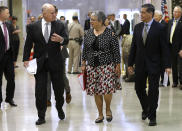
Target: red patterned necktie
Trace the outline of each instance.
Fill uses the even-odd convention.
[[[5,52],[7,50],[8,46],[8,35],[7,28],[5,23],[3,23],[4,36],[6,45],[5,46]]]

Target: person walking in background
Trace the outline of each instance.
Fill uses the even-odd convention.
[[[66,103],[69,104],[70,103],[72,98],[71,93],[70,84],[69,86],[69,81],[66,75],[66,58],[69,58],[69,55],[67,49],[67,45],[63,45],[62,47],[61,45],[61,50],[63,58],[64,64],[64,81],[65,85],[66,99]],[[63,16],[60,17],[61,23],[62,21],[65,26],[65,31],[67,35],[69,35],[68,32],[68,25],[66,21],[65,22],[65,17]]]
[[[122,35],[126,34],[126,35],[130,34],[130,23],[128,19],[127,18],[127,14],[123,14],[123,19],[125,20],[122,26],[122,32],[121,30],[122,34],[121,32]]]
[[[85,21],[84,28],[85,31],[90,29],[91,28],[90,23],[90,17],[92,13],[90,10],[88,13],[88,17]]]
[[[115,14],[111,14],[110,16],[109,14],[111,28],[115,34],[115,35],[119,37],[119,36],[121,32],[122,31],[121,26],[119,21],[115,19]]]
[[[78,16],[79,15],[75,14],[72,16],[73,22],[68,26],[69,40],[68,48],[69,50],[69,58],[68,69],[68,73],[71,74],[72,72],[72,66],[73,68],[73,74],[78,74],[80,73],[78,69],[79,65],[80,55],[81,49],[80,51],[81,47],[81,44],[79,40],[81,40],[84,34],[84,31],[82,27],[78,22]]]
[[[19,34],[21,31],[19,28],[19,26],[17,26],[17,19],[18,21],[17,17],[13,16],[12,19],[13,29],[14,27],[13,31],[14,29],[12,37],[13,42],[14,56],[15,54],[14,59],[14,67],[17,68],[18,66],[16,64],[18,56],[19,51],[20,41]]]
[[[142,22],[136,25],[134,29],[133,37],[130,52],[128,63],[128,70],[130,74],[133,74],[134,70],[133,71],[133,66],[135,63],[135,87],[136,93],[138,97],[143,110],[142,115],[142,120],[149,119],[149,126],[155,126],[157,125],[156,118],[156,110],[158,106],[159,90],[159,81],[161,69],[162,64],[164,69],[165,68],[166,73],[170,74],[170,67],[171,65],[170,60],[170,56],[169,45],[166,41],[165,32],[165,28],[159,23],[154,20],[153,19],[154,14],[155,10],[154,6],[151,4],[144,4],[141,8],[141,20]],[[147,77],[148,79],[149,86],[148,93],[146,93],[147,83]]]
[[[180,83],[180,89],[182,89],[182,58],[179,57],[179,53],[182,52],[182,19],[181,14],[182,16],[182,10],[180,6],[176,6],[173,11],[173,19],[169,20],[168,25],[167,37],[167,41],[170,45],[171,50],[172,62],[172,74],[173,82],[172,87],[174,88],[178,86],[178,80]]]
[[[9,103],[10,105],[15,107],[16,105],[13,100],[14,96],[15,88],[15,81],[14,64],[14,54],[12,36],[13,30],[13,26],[7,22],[5,21],[8,20],[10,14],[9,13],[9,9],[5,6],[0,6],[0,107],[1,109],[1,104],[3,100],[2,95],[2,82],[3,72],[6,80],[7,80],[6,91],[6,97],[5,102]]]
[[[158,10],[156,10],[154,16],[155,21],[156,21],[164,25],[165,29],[166,37],[165,39],[167,39],[167,31],[168,25],[162,18],[162,12]],[[161,76],[160,74],[161,78],[160,85],[162,87],[164,87],[163,83],[164,79],[164,76],[165,70],[162,66],[161,71]],[[170,84],[169,75],[168,77],[168,81],[167,86],[171,85]]]
[[[91,24],[93,28],[93,29],[88,30],[84,37],[84,41],[82,57],[82,73],[86,72],[87,76],[86,85],[86,91],[88,95],[94,95],[95,99],[95,100],[99,114],[98,118],[95,121],[95,123],[99,123],[103,122],[104,118],[103,111],[103,98],[104,98],[106,105],[106,121],[111,122],[113,118],[111,109],[110,107],[112,98],[112,94],[116,92],[117,88],[119,90],[121,89],[121,85],[119,80],[121,72],[120,68],[120,64],[121,58],[120,56],[119,45],[117,37],[113,32],[112,30],[105,27],[104,23],[106,19],[106,17],[104,13],[100,11],[97,11],[92,13],[91,18]]]

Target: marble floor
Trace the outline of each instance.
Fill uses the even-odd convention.
[[[18,107],[11,107],[7,104],[3,102],[1,107],[0,114],[0,131],[182,131],[182,91],[177,88],[174,89],[170,87],[160,88],[160,95],[158,111],[157,115],[157,119],[158,125],[154,127],[148,127],[148,120],[142,121],[141,118],[141,108],[135,92],[133,83],[128,83],[122,82],[122,90],[114,94],[112,102],[113,121],[109,123],[105,120],[102,124],[95,124],[95,120],[97,116],[97,111],[93,96],[87,96],[85,92],[81,89],[76,75],[67,75],[70,81],[72,100],[70,104],[65,103],[63,108],[66,115],[66,119],[62,121],[58,118],[56,109],[54,105],[55,103],[54,96],[52,96],[52,100],[53,106],[48,108],[46,114],[46,123],[40,126],[36,126],[35,122],[37,119],[37,112],[35,107],[34,88],[34,77],[28,74],[23,67],[22,63],[18,63],[20,67],[16,69],[16,89],[14,101],[18,104]],[[5,99],[5,87],[7,81],[3,80],[3,96]]]

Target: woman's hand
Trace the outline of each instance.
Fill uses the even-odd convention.
[[[116,66],[115,73],[116,73],[119,78],[121,74],[121,71],[120,64],[117,64]]]
[[[86,69],[86,61],[82,61],[82,66],[81,67],[82,73],[84,73]]]

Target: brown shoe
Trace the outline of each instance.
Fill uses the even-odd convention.
[[[47,100],[47,107],[51,106],[51,101],[49,100]]]
[[[69,104],[70,103],[72,98],[70,93],[66,93],[66,103]]]

